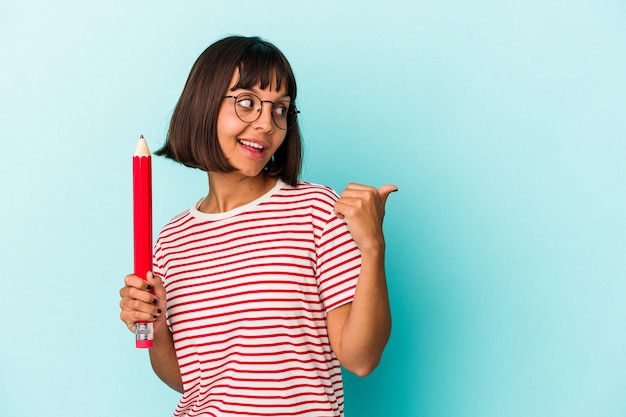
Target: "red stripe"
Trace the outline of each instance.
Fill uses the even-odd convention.
[[[185,390],[175,415],[263,416],[340,415],[343,409],[343,395],[340,365],[332,352],[325,320],[327,310],[352,301],[360,266],[360,255],[343,221],[337,218],[333,211],[338,196],[329,188],[306,183],[294,188],[281,183],[279,190],[266,197],[256,206],[245,207],[237,214],[230,217],[201,214],[193,208],[172,219],[158,237],[154,253],[154,271],[163,277],[168,299],[168,320],[173,334]]]

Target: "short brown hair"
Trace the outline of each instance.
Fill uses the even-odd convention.
[[[257,37],[232,36],[220,40],[208,47],[197,59],[191,70],[185,86],[173,113],[165,145],[154,153],[174,160],[187,166],[207,171],[229,172],[235,169],[229,164],[221,149],[217,137],[217,120],[221,102],[230,82],[235,69],[239,68],[239,79],[235,88],[250,88],[259,83],[263,90],[276,79],[276,90],[280,89],[283,82],[294,106],[297,92],[295,77],[287,59],[276,46]],[[302,147],[299,127],[295,113],[288,116],[294,118],[292,127],[288,129],[284,140],[265,169],[268,175],[278,178],[293,186],[297,184],[302,162]]]

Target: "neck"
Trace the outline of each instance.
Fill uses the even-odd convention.
[[[199,211],[207,213],[221,213],[229,211],[249,203],[260,197],[269,191],[276,184],[277,179],[266,175],[262,173],[254,177],[237,176],[232,173],[227,173],[209,172],[208,176],[209,192],[207,196],[200,204]]]

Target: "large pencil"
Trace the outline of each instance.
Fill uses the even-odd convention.
[[[146,274],[152,271],[152,186],[151,163],[151,155],[145,139],[141,136],[137,144],[133,159],[133,212],[134,234],[134,274],[146,280]],[[153,327],[151,322],[136,322],[136,348],[152,348],[153,332]]]

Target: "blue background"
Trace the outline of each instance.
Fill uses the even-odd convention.
[[[395,182],[401,191],[390,196],[386,220],[388,279],[394,318],[393,334],[378,370],[364,379],[346,375],[346,416],[500,417],[573,416],[626,416],[626,192],[626,3],[616,0],[528,1],[317,1],[313,2],[213,1],[82,1],[4,0],[0,5],[0,218],[0,266],[2,329],[0,340],[0,416],[170,416],[179,397],[152,374],[145,351],[134,349],[133,336],[118,319],[118,291],[124,275],[132,270],[131,154],[141,133],[154,151],[163,141],[171,113],[195,58],[212,42],[228,34],[259,35],[277,44],[289,58],[297,75],[306,156],[303,178],[341,190],[350,181],[377,185]],[[206,193],[206,175],[158,158],[154,160],[154,230]]]

